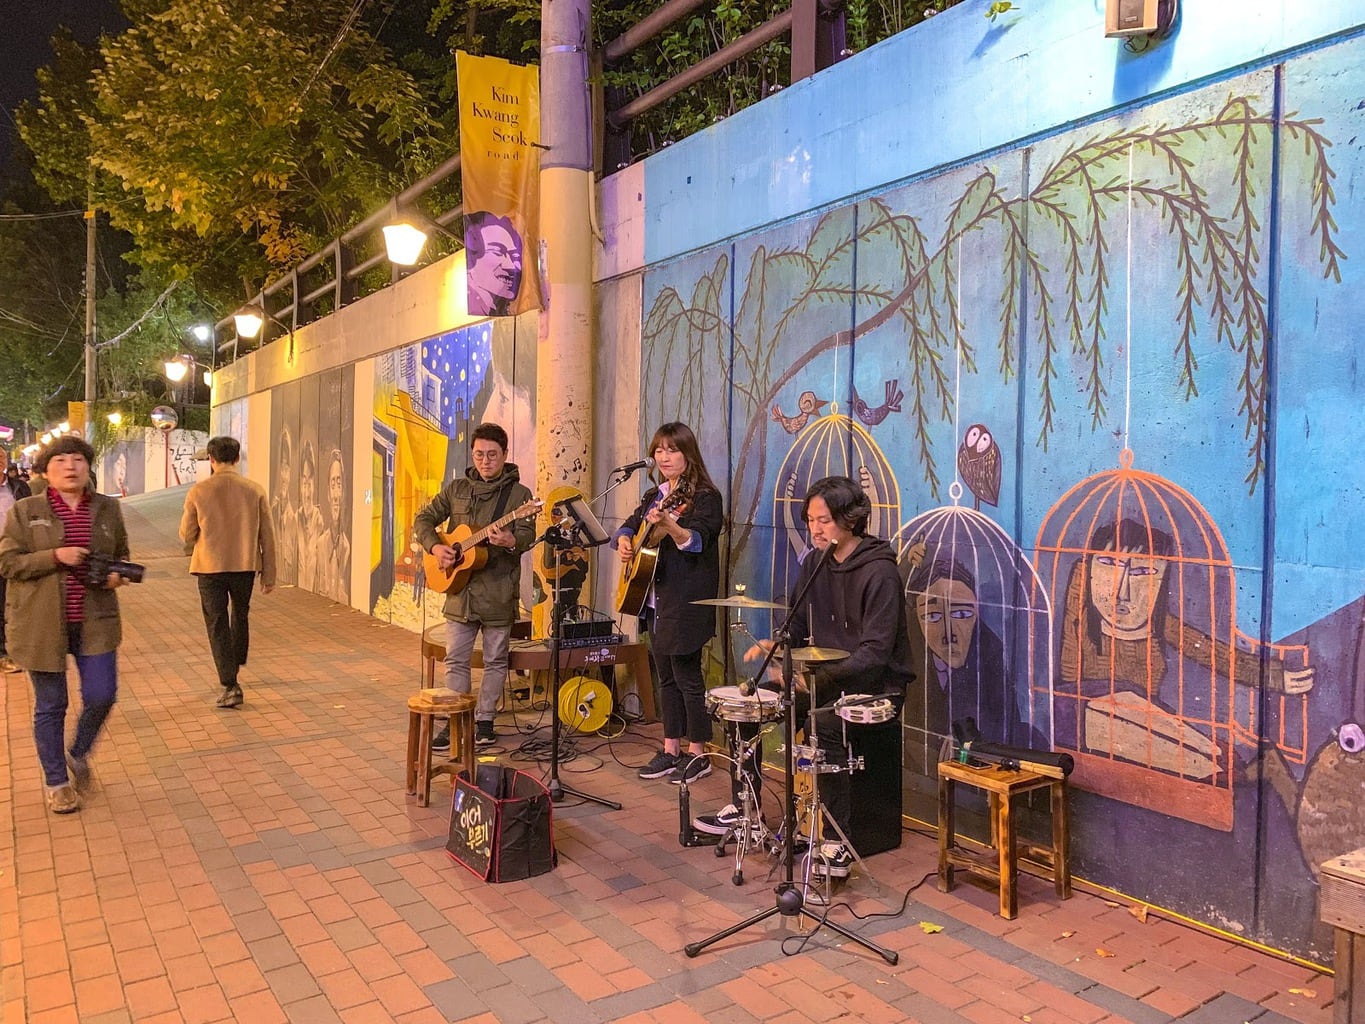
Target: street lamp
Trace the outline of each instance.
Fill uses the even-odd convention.
[[[212,338],[212,327],[207,324],[200,323],[194,325],[190,328],[190,332],[197,341],[202,344],[206,343]]]
[[[111,426],[117,427],[121,424],[122,420],[121,412],[117,411],[114,411],[107,414],[107,419]]]
[[[234,315],[235,330],[239,337],[253,339],[259,335],[264,324],[265,315],[263,310],[260,306],[253,305],[245,307]]]
[[[164,369],[165,375],[171,383],[177,384],[185,380],[194,361],[194,356],[182,354],[164,363]]]
[[[411,266],[416,265],[432,228],[448,237],[463,244],[463,239],[438,222],[417,214],[410,213],[397,222],[384,226],[382,230],[385,242],[386,255],[390,262],[400,266]]]

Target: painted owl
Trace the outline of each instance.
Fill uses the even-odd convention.
[[[993,506],[997,506],[1001,481],[1001,455],[999,447],[987,427],[982,424],[974,424],[968,428],[957,455],[957,468],[963,482],[975,497],[975,509],[979,511],[983,502]]]

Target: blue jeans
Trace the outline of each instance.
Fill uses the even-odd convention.
[[[81,655],[81,623],[67,624],[68,651],[74,655],[80,680],[83,706],[70,752],[74,758],[83,758],[88,755],[116,699],[117,691],[117,651],[96,655]],[[69,782],[64,750],[65,721],[68,704],[67,672],[29,672],[35,694],[34,727],[35,744],[47,785],[52,788]]]

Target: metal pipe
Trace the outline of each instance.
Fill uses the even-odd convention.
[[[622,130],[635,118],[645,113],[709,75],[790,31],[794,14],[788,9],[690,68],[609,114],[607,120],[613,129]]]
[[[709,0],[668,0],[656,10],[619,36],[607,43],[603,51],[603,59],[608,63],[616,62],[696,9],[706,4]]]

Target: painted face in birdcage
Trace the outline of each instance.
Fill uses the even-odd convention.
[[[1131,549],[1092,555],[1089,567],[1092,602],[1101,619],[1103,634],[1122,640],[1141,640],[1151,635],[1153,615],[1166,578],[1167,561]]]
[[[916,614],[928,648],[934,657],[954,670],[965,666],[975,636],[978,619],[978,607],[977,596],[970,586],[961,580],[943,576],[928,584],[924,592],[915,596]]]

